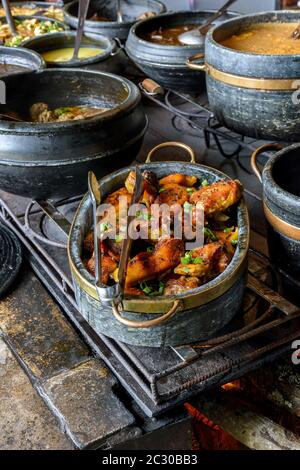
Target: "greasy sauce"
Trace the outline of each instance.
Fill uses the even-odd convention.
[[[68,48],[64,48],[48,51],[41,54],[46,62],[66,62],[71,60],[74,52],[74,48],[70,47]],[[103,53],[104,51],[103,49],[96,47],[82,47],[79,49],[78,58],[81,59],[85,59],[97,56]]]
[[[259,23],[242,31],[241,33],[233,35],[227,39],[221,42],[221,44],[229,48],[245,52],[275,55],[296,54],[300,54],[300,39],[295,39],[291,38],[291,35],[298,25],[298,23]]]
[[[178,36],[181,34],[199,27],[199,25],[194,25],[191,24],[187,25],[180,25],[172,27],[163,28],[161,27],[145,35],[144,39],[150,42],[163,45],[170,45],[181,46],[185,45],[178,40]]]

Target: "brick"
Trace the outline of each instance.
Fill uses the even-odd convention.
[[[42,379],[50,377],[79,363],[89,358],[89,351],[75,331],[67,321],[58,307],[33,273],[26,269],[21,274],[19,283],[9,296],[0,302],[0,328],[8,340],[10,345],[23,362],[30,373],[37,378]]]
[[[47,407],[42,399],[33,388],[29,380],[20,366],[9,350],[4,342],[0,337],[0,446],[1,450],[27,450],[31,449],[35,450],[58,449],[72,449],[73,446],[68,438],[59,428],[58,422]]]
[[[44,391],[49,401],[63,418],[66,431],[79,448],[96,447],[103,441],[116,433],[121,431],[134,423],[134,418],[114,393],[113,389],[116,385],[116,381],[108,370],[97,360],[90,360],[69,371],[60,374],[48,380],[44,383]]]

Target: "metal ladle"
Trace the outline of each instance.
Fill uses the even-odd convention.
[[[77,60],[83,34],[84,26],[90,1],[91,0],[79,0],[78,19],[79,17],[78,25],[77,34],[76,34],[74,51],[72,60]]]
[[[3,7],[5,12],[6,19],[10,29],[11,33],[13,36],[17,35],[15,24],[11,11],[9,0],[2,0]]]
[[[215,13],[202,25],[198,28],[188,31],[179,35],[178,38],[179,42],[185,45],[192,45],[199,46],[203,45],[205,40],[205,36],[207,33],[212,23],[218,18],[224,14],[231,5],[238,0],[229,0]]]
[[[118,23],[122,23],[123,22],[123,18],[121,10],[121,0],[117,0],[117,21]]]
[[[292,32],[291,37],[292,39],[296,39],[295,40],[300,38],[300,24],[298,24],[298,25],[294,31]]]

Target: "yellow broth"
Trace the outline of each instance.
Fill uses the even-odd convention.
[[[70,61],[73,57],[74,51],[74,47],[70,47],[66,48],[63,48],[51,50],[41,54],[46,62],[66,62]],[[96,47],[81,47],[78,54],[78,58],[83,60],[85,59],[94,57],[104,53],[103,49]]]
[[[260,23],[253,25],[237,34],[235,34],[225,40],[221,41],[222,45],[235,50],[246,52],[262,54],[279,55],[296,54],[300,54],[300,39],[293,39],[291,36],[293,32],[297,27],[299,23],[277,23],[271,22],[269,23]]]

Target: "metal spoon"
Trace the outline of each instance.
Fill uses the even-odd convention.
[[[209,28],[214,21],[225,13],[230,6],[238,0],[229,0],[200,27],[186,32],[179,35],[178,39],[182,44],[187,45],[192,45],[199,46],[203,45],[205,40],[205,36],[208,32]]]
[[[117,0],[117,21],[118,23],[122,23],[123,22],[123,18],[121,10],[121,0]]]
[[[14,20],[11,12],[9,0],[2,0],[3,5],[7,22],[9,26],[11,33],[13,36],[17,35],[17,33]]]
[[[75,46],[72,60],[77,60],[83,34],[84,26],[90,1],[91,0],[79,0],[78,19],[79,17],[78,26],[75,42]]]
[[[297,40],[295,39],[299,39],[300,37],[300,24],[298,24],[298,25],[291,35],[291,38]]]

